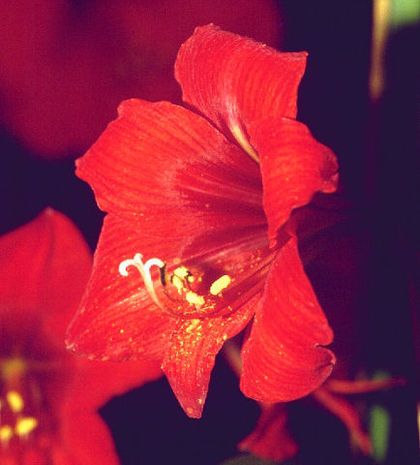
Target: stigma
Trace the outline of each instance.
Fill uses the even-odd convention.
[[[129,274],[127,270],[130,267],[135,267],[139,273],[149,294],[156,305],[163,309],[162,305],[155,292],[153,280],[151,275],[151,271],[152,266],[156,266],[163,273],[165,269],[165,263],[161,260],[157,258],[152,258],[143,263],[143,255],[140,253],[136,253],[132,259],[123,260],[119,265],[119,274],[125,277],[127,277]]]

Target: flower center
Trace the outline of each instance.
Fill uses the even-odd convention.
[[[49,413],[42,387],[42,379],[51,367],[38,362],[27,360],[19,356],[13,355],[0,359],[0,457],[8,460],[12,463],[24,463],[28,460],[34,460],[41,463],[50,458],[52,431],[53,433],[52,417]]]
[[[14,390],[7,390],[4,396],[0,397],[0,410],[1,414],[0,431],[0,450],[11,448],[13,444],[28,441],[32,433],[34,433],[38,426],[38,419],[34,416],[25,414],[26,401],[20,391]]]
[[[264,280],[276,251],[269,248],[264,228],[256,228],[231,231],[227,233],[208,234],[185,247],[181,253],[188,258],[176,258],[167,261],[154,257],[145,260],[142,253],[136,253],[133,258],[122,261],[119,266],[119,275],[132,278],[131,268],[137,270],[151,299],[160,309],[173,316],[191,319],[201,319],[207,317],[221,317],[232,313],[245,304],[263,288]]]
[[[163,310],[175,316],[181,316],[195,318],[230,312],[232,308],[227,306],[223,298],[224,294],[232,284],[234,280],[231,276],[216,269],[181,264],[179,260],[175,260],[170,269],[165,262],[158,258],[151,258],[144,262],[142,253],[136,253],[133,258],[122,261],[119,266],[119,273],[123,276],[128,276],[128,268],[133,267],[137,269],[152,300]],[[153,273],[152,266],[156,269],[157,273]]]

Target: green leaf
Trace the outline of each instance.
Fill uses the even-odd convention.
[[[370,413],[370,423],[369,427],[373,448],[373,456],[377,462],[382,463],[385,461],[387,453],[391,422],[389,414],[385,408],[379,405],[372,406]]]
[[[420,2],[417,0],[393,0],[391,7],[391,23],[393,28],[398,28],[412,24],[418,23],[420,19]]]

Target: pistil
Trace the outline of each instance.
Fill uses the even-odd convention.
[[[119,266],[119,273],[123,276],[128,277],[128,268],[132,266],[138,270],[148,293],[153,301],[158,307],[174,316],[183,316],[189,318],[198,318],[214,314],[220,306],[223,293],[233,282],[233,278],[227,274],[222,274],[213,280],[214,271],[206,273],[197,267],[189,268],[176,261],[178,265],[172,272],[168,272],[167,265],[164,261],[158,258],[152,258],[144,262],[142,253],[136,253],[132,259],[123,260]],[[158,268],[160,280],[153,280],[151,269],[154,265]]]

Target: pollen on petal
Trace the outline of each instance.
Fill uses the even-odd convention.
[[[201,325],[201,320],[199,319],[192,319],[188,327],[185,329],[186,333],[190,333],[195,330],[198,329],[199,329],[200,323]]]

